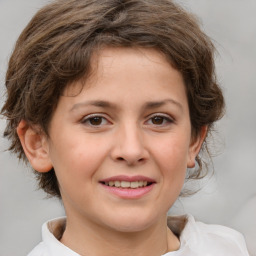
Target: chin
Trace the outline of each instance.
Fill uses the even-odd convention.
[[[120,218],[115,217],[115,219],[114,224],[112,220],[112,223],[111,228],[119,232],[127,232],[125,233],[138,232],[143,231],[149,228],[158,222],[161,218],[157,218],[156,216],[150,216],[152,217],[146,216],[142,213],[140,215],[136,215],[120,216]]]
[[[125,233],[129,233],[140,232],[145,230],[151,225],[139,224],[141,225],[136,224],[136,226],[134,223],[130,225],[127,224],[127,223],[124,225],[120,225],[115,227],[114,230],[120,232]]]

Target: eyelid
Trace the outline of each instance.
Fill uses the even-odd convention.
[[[158,112],[151,114],[147,116],[147,120],[148,119],[158,116],[166,118],[171,120],[174,121],[174,118],[169,114]]]
[[[95,117],[99,117],[107,121],[108,124],[111,124],[111,122],[108,117],[105,117],[107,116],[103,113],[92,113],[94,114],[89,114],[83,117],[80,122],[83,124],[84,124],[91,119]],[[95,124],[95,126],[93,125],[88,125],[92,127],[97,127]],[[97,126],[99,126],[99,127],[107,124],[102,124]]]
[[[150,115],[149,115],[146,120],[146,122],[147,122],[153,118],[156,117],[161,117],[165,119],[169,124],[175,123],[175,119],[168,114],[162,113],[154,113]],[[167,124],[156,125],[152,124],[152,125],[157,126],[164,126]]]

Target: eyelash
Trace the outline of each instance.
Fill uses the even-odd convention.
[[[157,113],[151,116],[150,117],[147,121],[148,123],[151,119],[151,122],[154,118],[158,118],[162,119],[163,123],[159,124],[155,124],[153,123],[149,124],[152,125],[156,127],[159,126],[165,126],[169,124],[174,123],[174,120],[168,115],[160,114]]]
[[[111,122],[109,120],[102,115],[100,114],[93,114],[89,115],[85,117],[81,120],[81,123],[86,125],[86,124],[92,127],[101,127],[99,126],[104,125]],[[100,124],[94,124],[90,123],[94,120],[92,119],[99,119],[101,120]],[[104,119],[106,123],[102,124],[102,122]]]
[[[149,117],[145,123],[146,123],[146,125],[152,125],[155,127],[161,127],[174,123],[174,120],[168,115],[161,114],[156,113],[156,114],[149,116]],[[81,123],[92,127],[100,127],[104,125],[111,124],[111,122],[105,117],[101,114],[92,114],[85,117],[81,120]],[[159,124],[155,124],[151,121],[153,121],[154,118],[158,118],[158,119],[163,122]],[[101,123],[95,124],[92,123],[92,122],[93,120],[97,122],[98,121]],[[151,122],[150,124],[149,124],[150,120]],[[101,122],[103,122],[104,120],[104,123]]]

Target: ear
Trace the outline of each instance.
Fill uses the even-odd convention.
[[[22,120],[19,124],[17,128],[17,133],[21,143],[24,151],[32,167],[37,171],[42,173],[50,171],[53,167],[49,157],[49,153],[47,137],[46,136],[39,128],[35,126],[33,127],[29,125],[28,125],[26,121]]]
[[[207,132],[208,128],[207,126],[203,126],[200,131],[200,132],[196,138],[192,138],[191,143],[189,148],[189,152],[187,162],[187,166],[188,168],[192,168],[195,167],[195,161],[196,157],[198,154],[205,139]]]

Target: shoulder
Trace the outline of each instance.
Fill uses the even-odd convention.
[[[249,256],[243,236],[238,232],[230,228],[220,225],[206,224],[202,222],[196,221],[193,216],[189,215],[187,219],[187,223],[185,228],[183,231],[182,235],[187,243],[190,243],[190,246],[195,247],[200,250],[204,253],[209,253],[206,255],[230,256]]]
[[[218,225],[206,224],[195,220],[193,216],[189,215],[186,218],[186,222],[182,231],[180,235],[181,247],[179,251],[181,254],[177,255],[188,255],[206,256],[204,255],[213,256],[249,256],[243,236],[238,232],[230,228],[224,226]]]
[[[42,242],[37,245],[27,256],[58,256],[56,255],[65,256],[79,256],[78,254],[67,247],[59,241],[60,238],[65,228],[66,220],[66,219],[62,217],[47,222],[43,224],[42,229]]]
[[[47,253],[47,249],[44,243],[42,242],[38,244],[27,256],[48,256],[49,254]]]

